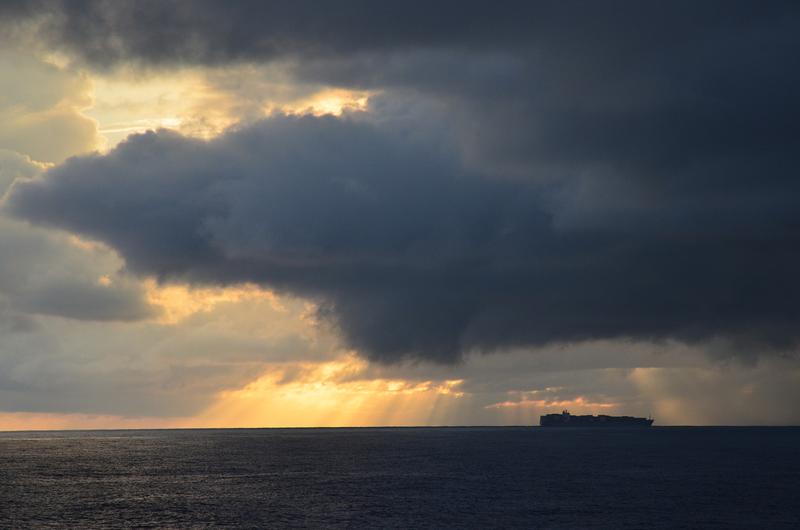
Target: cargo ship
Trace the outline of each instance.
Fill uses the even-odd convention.
[[[545,427],[589,427],[593,428],[597,427],[601,428],[606,427],[650,427],[654,420],[650,418],[642,418],[629,416],[587,415],[571,415],[566,409],[560,414],[549,414],[540,416],[540,426]]]

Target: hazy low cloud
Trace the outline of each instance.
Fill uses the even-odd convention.
[[[143,288],[138,282],[120,272],[122,264],[108,249],[78,245],[65,235],[31,227],[17,221],[0,217],[0,245],[2,252],[0,259],[0,298],[4,298],[16,314],[46,314],[78,319],[103,321],[116,320],[137,320],[154,317],[159,312],[147,302]]]
[[[724,336],[732,350],[751,355],[770,350],[794,350],[798,337],[797,280],[796,233],[788,229],[796,214],[761,207],[760,196],[742,192],[735,203],[706,204],[705,214],[715,221],[704,225],[685,206],[684,196],[664,197],[661,208],[629,210],[624,223],[606,221],[599,209],[597,225],[559,223],[559,216],[587,197],[563,195],[558,187],[478,175],[463,166],[449,141],[431,142],[434,125],[417,129],[360,114],[345,118],[275,117],[206,142],[163,131],[132,137],[108,155],[77,158],[47,172],[43,178],[17,184],[7,204],[14,214],[37,223],[68,229],[102,241],[119,251],[130,270],[143,275],[219,284],[253,282],[319,301],[321,315],[339,327],[348,343],[372,358],[391,362],[407,356],[451,361],[468,351],[618,337],[696,342]],[[664,210],[676,215],[674,224],[663,220]],[[736,212],[750,216],[746,225]]]
[[[7,319],[16,330],[21,322],[30,323],[29,314],[47,314],[76,319],[105,321],[114,320],[137,320],[156,316],[157,310],[147,302],[143,287],[138,281],[122,273],[123,264],[113,252],[105,247],[83,243],[60,231],[49,231],[0,215],[0,301],[7,309],[0,312],[0,320]],[[14,183],[28,180],[39,174],[46,166],[12,151],[0,150],[0,202]]]
[[[16,178],[30,178],[39,174],[46,166],[43,164],[35,162],[28,157],[14,151],[4,149],[0,149],[0,200]]]
[[[271,369],[280,370],[284,364],[321,362],[340,354],[334,338],[317,334],[304,320],[305,302],[285,298],[277,308],[268,297],[254,296],[218,303],[189,315],[179,322],[167,325],[151,321],[131,322],[96,322],[40,316],[12,319],[0,295],[0,330],[4,334],[0,346],[0,411],[50,412],[175,417],[196,414],[215,401],[222,390],[237,390]]]
[[[28,53],[10,48],[0,52],[0,148],[20,153],[40,162],[59,162],[71,155],[91,151],[96,147],[99,139],[96,123],[80,112],[91,105],[91,84],[86,76],[48,63]]]

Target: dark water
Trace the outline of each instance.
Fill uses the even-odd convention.
[[[127,431],[0,433],[0,528],[215,527],[297,527],[418,528],[422,527],[627,528],[800,528],[800,428],[658,428],[638,430],[550,430],[538,428],[435,428],[427,429],[330,429]]]

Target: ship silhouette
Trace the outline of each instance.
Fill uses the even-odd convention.
[[[549,414],[540,416],[540,426],[545,427],[596,427],[600,428],[607,427],[650,427],[654,420],[650,418],[644,418],[628,416],[588,415],[572,415],[566,409],[560,414]]]

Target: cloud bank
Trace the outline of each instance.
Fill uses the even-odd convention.
[[[18,217],[99,239],[119,251],[130,270],[142,275],[215,284],[253,282],[320,302],[320,314],[339,329],[349,345],[378,361],[416,358],[450,362],[469,352],[609,338],[713,344],[715,352],[796,352],[798,337],[798,197],[798,55],[800,11],[792,2],[744,3],[599,4],[579,2],[551,4],[512,3],[489,12],[479,3],[437,3],[435,7],[346,2],[329,12],[300,3],[140,2],[45,2],[46,12],[8,4],[6,25],[37,28],[45,45],[61,48],[86,67],[103,70],[132,66],[161,69],[247,63],[276,67],[299,83],[376,91],[368,112],[323,118],[274,116],[204,142],[165,132],[135,136],[107,155],[75,158],[49,171],[43,179],[17,184],[7,206]]]
[[[585,196],[565,193],[557,186],[479,174],[464,165],[450,142],[432,142],[430,134],[358,113],[344,118],[276,116],[205,142],[165,131],[134,136],[107,155],[74,158],[46,173],[44,178],[17,183],[6,204],[13,214],[34,222],[64,228],[107,243],[118,251],[133,273],[194,282],[227,284],[253,282],[320,302],[320,313],[339,328],[348,344],[376,360],[391,362],[410,357],[452,362],[468,351],[623,337],[641,340],[721,341],[744,353],[768,350],[788,351],[796,347],[799,311],[792,301],[799,292],[794,272],[798,264],[795,213],[759,209],[760,197],[742,193],[735,205],[706,205],[711,222],[702,224],[679,196],[660,208],[628,210],[624,223],[593,211],[600,223],[564,222],[565,213],[584,207]],[[664,210],[677,221],[665,222]]]

